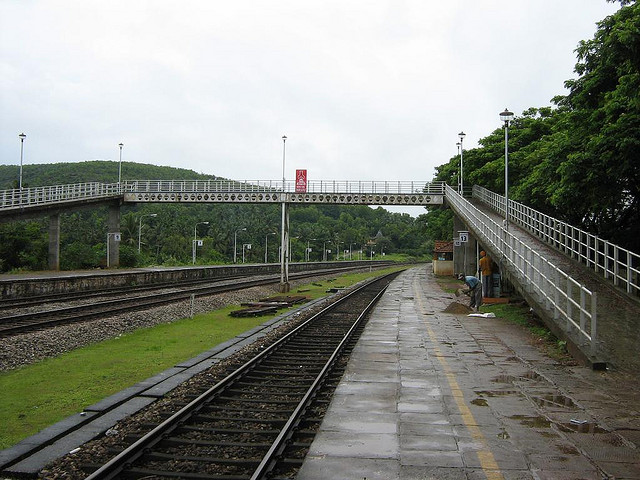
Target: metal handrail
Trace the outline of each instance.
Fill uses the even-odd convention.
[[[117,183],[113,184],[108,184],[96,182],[24,188],[20,189],[4,190],[0,191],[0,208],[30,207],[67,201],[72,200],[111,197],[119,195],[121,191],[120,187]]]
[[[518,224],[547,243],[598,273],[602,273],[605,279],[610,280],[615,285],[625,289],[627,293],[636,296],[640,296],[640,255],[623,248],[567,223],[544,214],[522,204],[509,200],[509,220]],[[504,197],[477,185],[473,189],[473,197],[478,199],[500,213],[504,214]]]
[[[106,184],[97,182],[26,188],[0,191],[0,209],[7,209],[19,207],[33,207],[73,200],[113,197],[128,193],[180,193],[187,192],[224,193],[284,192],[296,193],[295,182],[285,182],[284,187],[282,181],[239,181],[215,179],[213,180],[128,180],[121,183]],[[411,194],[444,195],[444,182],[396,181],[351,181],[319,180],[307,182],[305,193],[346,194],[368,194],[407,195]]]
[[[444,182],[398,181],[360,181],[312,180],[308,181],[303,192],[296,190],[295,182],[287,181],[283,184],[282,180],[250,180],[240,181],[215,179],[217,180],[129,180],[122,183],[124,192],[141,193],[181,193],[185,192],[222,193],[286,192],[291,193],[356,194],[423,194],[444,195]]]
[[[501,263],[501,269],[508,272],[520,281],[527,293],[536,299],[539,305],[549,311],[555,320],[560,320],[558,325],[568,333],[575,329],[581,339],[590,345],[591,356],[596,354],[597,319],[596,294],[585,287],[569,275],[551,263],[534,249],[527,245],[459,195],[455,190],[446,186],[446,199],[478,237],[480,241],[500,253],[500,259],[493,259]]]

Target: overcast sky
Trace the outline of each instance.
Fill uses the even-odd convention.
[[[312,180],[431,180],[435,168],[457,154],[458,131],[466,131],[465,148],[474,148],[479,140],[501,125],[497,114],[506,107],[518,114],[530,107],[548,106],[553,96],[564,93],[563,81],[574,77],[578,41],[593,38],[597,22],[620,8],[603,0],[289,0],[251,1],[185,0],[0,0],[0,164],[20,164],[19,133],[25,132],[24,175],[28,182],[28,164],[119,159],[118,143],[124,142],[123,161],[185,168],[238,180],[282,178],[282,135],[286,135],[286,177],[293,180],[295,168],[306,168]]]

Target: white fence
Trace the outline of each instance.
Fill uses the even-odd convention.
[[[85,183],[61,185],[26,188],[0,191],[0,208],[30,207],[56,203],[73,200],[112,197],[117,196],[120,192],[118,184],[107,184],[95,182]]]
[[[557,324],[568,332],[576,331],[582,343],[589,344],[591,356],[595,356],[597,332],[597,318],[596,295],[549,261],[463,198],[452,187],[446,186],[446,198],[454,209],[474,231],[480,241],[500,253],[501,257],[493,259],[500,264],[503,271],[507,271],[523,285],[527,293],[537,300],[537,303],[551,313]]]
[[[625,249],[578,228],[537,211],[522,204],[509,200],[509,220],[518,224],[549,244],[612,281],[615,285],[625,289],[630,294],[634,296],[640,296],[640,255]],[[474,186],[473,197],[482,201],[495,210],[504,214],[504,197],[479,186]]]
[[[11,210],[17,208],[33,207],[75,200],[115,197],[127,193],[240,193],[249,193],[260,192],[277,193],[283,191],[283,181],[189,180],[128,180],[121,183],[106,184],[97,182],[27,188],[0,191],[0,209]],[[319,180],[306,183],[306,193],[330,194],[348,194],[407,195],[411,194],[444,195],[444,182],[398,181],[353,181]],[[295,181],[284,183],[284,191],[288,193],[296,192]]]
[[[168,193],[196,192],[211,193],[228,193],[283,192],[283,184],[281,180],[273,181],[248,180],[244,181],[222,180],[183,180],[177,181],[155,180],[128,180],[123,183],[123,191],[137,193],[155,193],[159,192]],[[309,193],[346,194],[408,194],[420,193],[438,195],[444,195],[444,183],[440,182],[400,181],[353,181],[318,180],[307,182],[304,192]],[[295,182],[287,180],[284,184],[284,191],[290,193],[297,192]]]

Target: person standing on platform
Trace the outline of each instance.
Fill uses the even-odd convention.
[[[487,255],[485,251],[481,251],[478,272],[481,276],[482,282],[482,291],[483,297],[488,298],[492,296],[492,262],[491,257]]]
[[[482,285],[480,281],[477,277],[471,276],[467,276],[463,273],[458,274],[458,279],[464,281],[468,288],[467,292],[470,296],[470,308],[475,308],[477,312],[482,304]]]

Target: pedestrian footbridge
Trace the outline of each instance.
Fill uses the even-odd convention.
[[[468,232],[472,240],[455,249],[457,270],[471,274],[476,272],[477,251],[481,248],[487,251],[499,266],[502,276],[547,324],[595,366],[611,365],[640,370],[640,358],[637,354],[640,337],[640,256],[581,230],[510,200],[506,210],[504,197],[475,185],[472,197],[464,197],[447,185],[437,182],[312,181],[297,190],[295,184],[281,181],[236,181],[215,179],[202,181],[130,180],[118,184],[86,183],[0,191],[0,221],[10,221],[46,215],[50,216],[50,268],[56,269],[55,249],[59,249],[59,214],[66,210],[100,204],[109,204],[107,241],[111,247],[110,265],[118,265],[118,252],[115,232],[119,232],[119,208],[124,203],[248,203],[283,204],[283,239],[288,238],[288,206],[299,204],[381,205],[425,206],[446,205],[456,213],[456,231]],[[288,263],[287,243],[283,240],[283,266]]]

